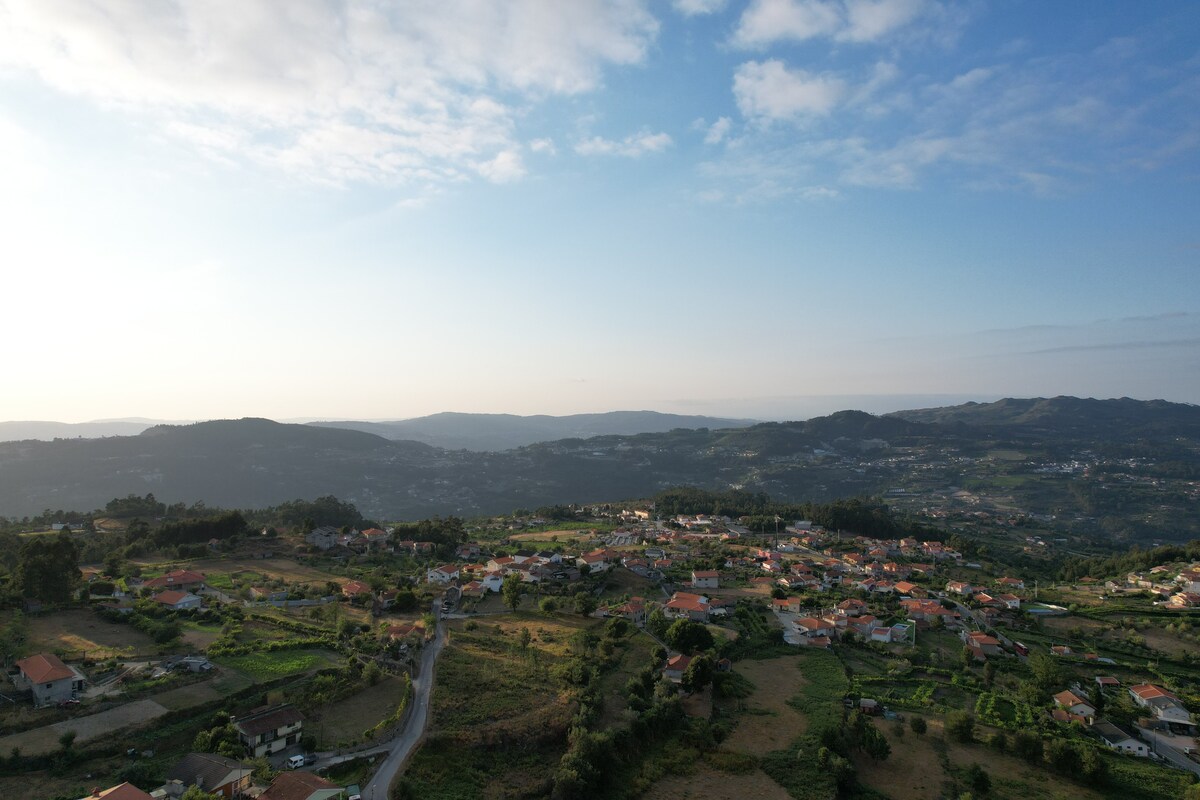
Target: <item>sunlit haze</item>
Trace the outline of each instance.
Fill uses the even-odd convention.
[[[1195,2],[939,3],[923,0],[782,0],[353,2],[0,0],[0,277],[5,313],[0,420],[235,417],[396,419],[447,410],[562,414],[623,408],[763,418],[805,417],[843,405],[878,410],[1009,396],[1081,395],[1200,402],[1200,8]]]

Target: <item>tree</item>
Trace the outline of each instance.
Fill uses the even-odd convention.
[[[919,735],[923,735],[927,729],[927,722],[923,717],[917,716],[912,716],[909,724],[913,732]]]
[[[556,611],[558,606],[556,600],[552,597],[543,597],[539,603],[539,610],[545,614],[551,614]]]
[[[61,533],[55,537],[43,536],[29,537],[22,543],[15,573],[15,583],[22,596],[50,603],[64,603],[69,601],[81,576],[78,566],[78,549],[69,534]]]
[[[221,796],[213,793],[206,792],[198,786],[193,785],[182,795],[181,800],[221,800]]]
[[[712,635],[705,626],[699,623],[684,619],[675,621],[666,631],[666,640],[673,648],[684,653],[692,654],[702,650],[707,650],[713,646],[713,639]]]
[[[598,606],[598,601],[595,596],[588,592],[577,592],[574,597],[574,604],[576,612],[584,616],[588,616],[594,612]]]
[[[504,579],[501,589],[501,593],[504,603],[512,611],[516,611],[520,604],[522,593],[522,580],[520,575],[516,573],[511,573]]]
[[[974,740],[975,721],[974,717],[965,711],[958,710],[947,713],[944,723],[944,728],[947,735],[960,742],[968,743]]]
[[[77,736],[77,732],[73,730],[66,730],[58,737],[58,741],[63,751],[70,750]]]
[[[707,655],[702,655],[692,659],[682,676],[681,681],[682,687],[689,692],[697,692],[709,685],[712,681],[715,670],[712,658]]]
[[[670,623],[661,608],[655,607],[648,616],[646,626],[647,630],[654,636],[660,639],[664,638]]]
[[[978,764],[973,764],[968,769],[966,775],[966,780],[976,794],[987,794],[991,787],[990,775]]]
[[[375,685],[383,678],[383,673],[377,662],[372,660],[366,666],[363,671],[363,679],[370,687]]]

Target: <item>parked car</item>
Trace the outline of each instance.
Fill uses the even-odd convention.
[[[305,766],[306,760],[304,755],[295,755],[288,758],[286,765],[288,769],[296,769]]]

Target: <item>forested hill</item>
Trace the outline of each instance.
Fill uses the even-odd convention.
[[[888,417],[916,422],[963,426],[968,429],[1026,437],[1047,436],[1057,438],[1086,438],[1125,442],[1142,440],[1173,439],[1180,437],[1200,439],[1200,406],[1167,402],[1162,400],[1142,401],[1127,398],[1104,400],[1060,396],[1052,398],[1015,399],[1009,398],[990,403],[970,403],[949,407],[895,412]]]
[[[91,511],[113,497],[152,492],[165,503],[203,501],[223,508],[253,508],[330,495],[349,500],[372,519],[412,519],[434,515],[496,513],[555,504],[646,497],[671,486],[763,491],[785,502],[824,502],[841,497],[886,494],[915,508],[1009,515],[1034,514],[1083,531],[1134,539],[1186,540],[1200,534],[1194,512],[1200,480],[1200,443],[1193,406],[1124,400],[1090,401],[1056,398],[918,411],[879,417],[852,410],[802,422],[759,424],[739,429],[683,429],[634,435],[563,439],[496,453],[452,450],[355,431],[250,419],[155,427],[133,437],[0,443],[0,516],[18,517],[52,509]]]
[[[665,432],[678,428],[697,429],[703,428],[718,429],[738,428],[753,425],[755,420],[678,415],[647,411],[614,411],[605,413],[579,414],[563,416],[460,413],[449,412],[393,422],[363,422],[353,421],[308,423],[314,426],[364,431],[394,440],[413,440],[448,449],[464,449],[476,451],[502,451],[541,442],[570,438],[588,438],[596,436]]]

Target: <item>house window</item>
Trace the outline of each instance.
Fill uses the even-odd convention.
[[[46,683],[48,684],[45,684],[44,688],[49,689],[53,688],[51,683]]]

